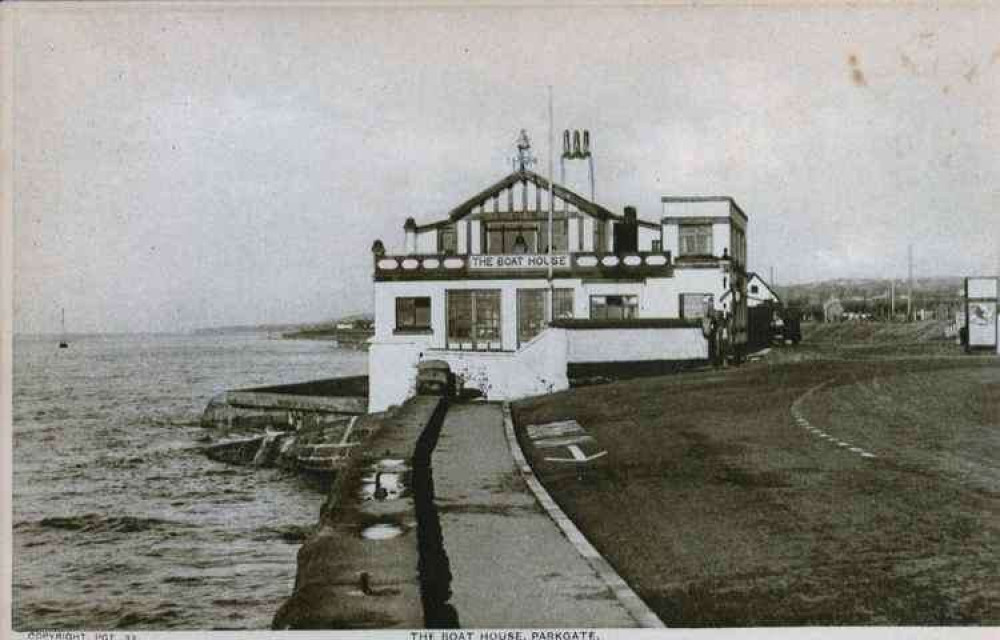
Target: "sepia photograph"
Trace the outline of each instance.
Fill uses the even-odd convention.
[[[790,2],[753,3],[39,2],[0,3],[2,385],[2,631],[25,640],[140,640],[144,637],[362,637],[361,632],[408,640],[607,640],[632,634],[877,635],[986,637],[1000,626],[1000,9],[990,2]]]

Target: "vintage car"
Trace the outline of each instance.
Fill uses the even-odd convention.
[[[417,394],[428,395],[442,395],[449,396],[454,394],[454,379],[447,362],[440,360],[427,360],[419,363],[417,376],[416,387]]]

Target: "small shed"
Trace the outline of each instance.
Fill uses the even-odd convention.
[[[824,322],[841,322],[844,318],[844,307],[839,298],[833,297],[828,300],[823,304],[824,316]]]
[[[747,290],[747,303],[748,307],[756,307],[768,303],[775,306],[781,306],[781,300],[770,284],[763,280],[760,275],[751,271],[748,275]]]

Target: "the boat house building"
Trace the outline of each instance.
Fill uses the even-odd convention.
[[[746,215],[731,197],[663,197],[659,221],[643,220],[631,206],[617,213],[593,201],[593,166],[588,134],[565,132],[560,175],[575,169],[583,178],[571,188],[554,183],[531,170],[530,146],[523,132],[511,172],[433,221],[404,220],[402,250],[388,251],[380,240],[373,244],[375,332],[370,344],[370,411],[380,411],[414,393],[417,364],[422,360],[446,360],[462,385],[479,389],[488,399],[510,399],[568,388],[571,378],[615,371],[659,371],[707,361],[712,346],[725,339],[737,349],[746,341]]]

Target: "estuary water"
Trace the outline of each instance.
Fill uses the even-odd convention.
[[[58,337],[15,337],[13,376],[13,623],[15,629],[266,629],[279,605],[292,593],[298,546],[316,523],[324,495],[313,482],[280,470],[230,466],[207,459],[198,449],[200,414],[212,396],[230,388],[286,383],[366,372],[366,353],[338,348],[331,342],[270,339],[264,334],[132,335],[70,337],[70,348],[58,349]]]

